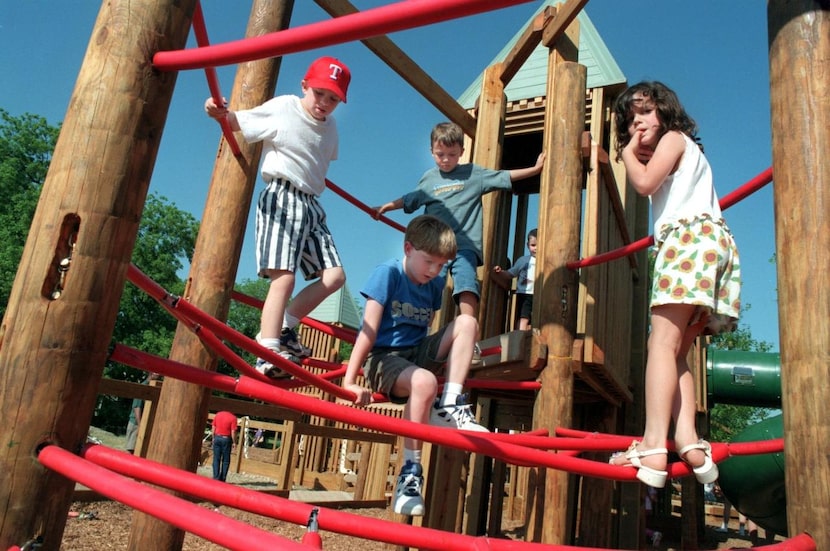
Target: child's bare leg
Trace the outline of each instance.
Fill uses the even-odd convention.
[[[466,291],[459,294],[458,301],[460,314],[469,315],[476,319],[479,302],[478,298],[474,293]]]
[[[266,274],[271,281],[263,307],[261,317],[260,338],[279,338],[286,305],[294,289],[295,277],[293,272],[285,270],[267,270]]]
[[[474,347],[478,338],[479,328],[477,320],[474,316],[466,315],[462,313],[449,324],[446,329],[438,350],[439,358],[447,357],[446,375],[448,383],[454,383],[463,386],[467,377],[473,355]]]
[[[346,278],[345,273],[342,267],[327,268],[321,272],[319,279],[307,286],[299,292],[289,306],[288,311],[292,316],[301,319],[306,316],[324,300],[330,295],[339,289],[344,285]],[[279,319],[280,329],[282,329],[282,318]]]
[[[437,394],[438,383],[435,375],[428,370],[413,365],[401,373],[392,389],[392,393],[396,396],[409,396],[403,412],[404,419],[428,425],[432,406]],[[420,450],[423,442],[405,436],[404,441],[404,448],[411,450]]]
[[[522,317],[521,319],[520,317],[518,329],[521,330],[526,330],[530,328],[530,320],[527,318]]]
[[[702,320],[687,327],[684,336],[677,358],[678,380],[678,392],[674,406],[675,432],[675,440],[678,450],[687,445],[696,443],[699,438],[696,428],[695,417],[696,413],[694,377],[687,360],[688,353],[695,339],[706,325],[705,315]],[[684,459],[694,466],[701,466],[705,460],[705,453],[699,449],[692,449],[685,454]]]
[[[642,442],[638,448],[642,451],[665,447],[673,411],[673,406],[679,391],[677,356],[681,348],[686,327],[694,307],[685,305],[663,305],[652,308],[652,329],[648,343],[648,352],[645,387],[646,413],[646,425]],[[665,470],[667,462],[666,455],[653,455],[642,459],[643,464],[658,470]]]

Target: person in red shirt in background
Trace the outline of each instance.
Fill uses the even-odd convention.
[[[229,467],[232,448],[235,443],[238,424],[237,418],[231,413],[227,411],[220,411],[215,414],[212,424],[213,436],[213,478],[216,480],[225,481]]]

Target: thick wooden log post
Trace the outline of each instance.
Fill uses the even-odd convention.
[[[507,256],[507,248],[510,226],[505,221],[510,220],[511,192],[498,191],[486,195],[482,198],[483,208],[483,267],[478,271],[481,280],[480,329],[482,338],[492,337],[504,332],[504,323],[506,312],[506,294],[494,284],[489,275],[493,266]],[[479,101],[478,121],[473,157],[473,161],[480,166],[496,169],[501,168],[503,140],[507,101],[501,76],[503,65],[499,63],[489,67],[484,71],[482,81],[482,91]]]
[[[830,514],[830,464],[827,457],[827,445],[830,440],[830,420],[825,411],[830,396],[826,382],[830,377],[830,289],[826,281],[830,269],[830,164],[827,159],[830,143],[830,9],[825,1],[797,0],[793,1],[769,0],[768,5],[771,115],[779,308],[788,526],[790,536],[806,531],[814,538],[818,549],[830,549],[830,531],[826,528]]]
[[[102,5],[74,90],[22,256],[3,323],[0,368],[2,374],[0,496],[0,547],[5,549],[42,536],[44,550],[59,550],[75,483],[42,468],[36,458],[39,444],[50,443],[75,452],[85,442],[148,187],[177,75],[153,71],[150,60],[155,50],[183,48],[185,44],[194,1],[112,0]]]
[[[498,290],[492,293],[494,285],[489,276],[489,271],[494,264],[494,258],[506,257],[509,226],[505,221],[510,219],[511,192],[495,192],[483,196],[483,268],[478,270],[481,281],[481,298],[479,316],[481,337],[486,338],[503,332],[506,309],[506,294]],[[501,166],[502,151],[507,101],[501,76],[504,68],[500,62],[485,69],[482,80],[482,91],[480,96],[475,145],[473,152],[473,162],[484,167],[497,168]],[[464,532],[473,535],[485,534],[492,459],[477,453],[472,459],[466,485],[467,491],[464,510]],[[485,406],[486,402],[477,404],[482,423],[487,427],[491,409]]]
[[[541,338],[548,346],[547,364],[540,378],[542,386],[535,403],[533,428],[570,426],[573,407],[573,383],[572,348],[575,334],[578,297],[578,278],[575,272],[565,267],[565,263],[579,257],[581,200],[583,171],[580,145],[585,117],[586,68],[574,62],[560,62],[553,67],[556,93],[549,92],[545,128],[545,149],[548,153],[548,160],[542,174],[540,197],[539,246],[536,256],[543,269],[537,270],[536,295],[542,299],[534,302],[534,326],[539,328]],[[528,540],[560,545],[568,543],[568,472],[540,469],[533,473],[533,487],[528,489],[528,495],[532,497],[528,534]]]
[[[238,136],[241,155],[236,158],[223,138],[220,144],[185,292],[185,298],[212,316],[223,320],[227,317],[252,196],[258,180],[258,170],[261,148],[259,144],[248,145]],[[147,457],[170,466],[196,472],[208,411],[209,390],[177,380],[167,380],[162,388],[156,415],[156,422]],[[239,65],[231,96],[231,108],[235,110],[253,107],[271,98],[274,92],[281,58],[270,58]],[[183,531],[146,514],[135,513],[128,547],[137,551],[150,550],[181,549],[185,535]],[[288,27],[294,0],[281,1],[257,0],[252,5],[246,36],[251,37]],[[209,370],[216,370],[216,359],[186,326],[178,324],[170,359]]]

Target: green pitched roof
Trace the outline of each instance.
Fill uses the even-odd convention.
[[[587,15],[583,10],[576,16],[580,26],[578,62],[587,67],[587,88],[594,88],[623,83],[627,80]],[[546,96],[546,90],[548,49],[541,44],[536,47],[522,67],[504,90],[509,102]],[[560,2],[550,0],[543,3],[493,60],[491,64],[502,61],[517,42],[527,25],[531,23],[534,17],[546,7]],[[481,74],[465,91],[458,100],[463,107],[469,109],[474,107],[481,90]]]
[[[310,317],[319,321],[329,323],[338,323],[344,326],[355,330],[359,328],[361,320],[361,314],[357,303],[347,286],[343,286],[337,291],[329,296],[308,315]]]

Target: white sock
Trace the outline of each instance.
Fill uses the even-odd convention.
[[[283,325],[284,328],[292,328],[292,329],[298,325],[300,320],[296,317],[285,311]]]
[[[447,382],[444,386],[442,397],[439,404],[443,407],[453,406],[456,405],[458,396],[460,396],[463,390],[463,385],[461,384]]]
[[[268,348],[272,350],[280,350],[280,338],[259,338],[257,340],[260,345],[264,347]]]
[[[415,450],[406,448],[404,448],[404,462],[408,461],[412,463],[416,463],[421,464],[421,459],[422,451],[419,449]]]

